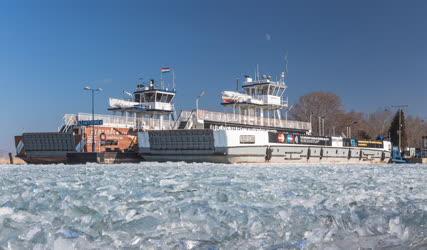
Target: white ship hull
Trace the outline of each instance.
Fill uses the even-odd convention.
[[[155,161],[159,162],[172,161],[199,162],[228,163],[266,163],[265,157],[262,153],[266,148],[258,148],[259,153],[251,155],[245,153],[237,154],[223,154],[196,152],[189,154],[183,154],[178,152],[161,152],[143,153],[142,156],[145,161]],[[274,155],[267,163],[294,163],[333,164],[359,164],[388,163],[390,159],[390,153],[386,152],[384,157],[379,156],[375,157],[370,156],[367,154],[374,154],[377,152],[370,152],[364,149],[362,151],[364,155],[362,158],[356,157],[350,158],[338,156],[317,157],[313,156],[307,159],[307,155],[302,155],[290,157],[287,155]],[[278,146],[283,150],[284,146]],[[349,150],[359,150],[357,149],[346,149]],[[383,154],[379,151],[379,155]],[[335,148],[329,148],[333,150]]]
[[[365,163],[369,164],[376,163],[388,163],[391,155],[389,150],[382,148],[372,148],[310,145],[277,143],[272,143],[268,142],[268,131],[237,130],[174,130],[170,131],[162,131],[140,132],[139,151],[142,157],[148,161],[175,161],[198,162],[229,163],[305,163]],[[271,158],[266,161],[267,147],[271,149]],[[241,140],[245,135],[255,140],[252,142],[245,139]]]

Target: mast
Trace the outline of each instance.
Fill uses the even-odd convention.
[[[174,69],[172,69],[172,76],[173,80],[172,78],[173,85],[172,87],[174,91],[175,89],[175,78]]]

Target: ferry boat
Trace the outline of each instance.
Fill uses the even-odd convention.
[[[363,141],[359,144],[356,139],[340,137],[313,136],[310,122],[287,120],[287,114],[284,120],[281,116],[281,110],[288,108],[288,101],[283,97],[287,87],[285,80],[285,73],[281,74],[280,80],[273,81],[272,77],[256,73],[255,80],[246,75],[242,88],[243,92],[231,91],[223,91],[221,104],[232,109],[230,113],[195,109],[191,111],[182,111],[176,121],[179,125],[171,129],[156,129],[138,132],[139,153],[146,161],[175,161],[198,162],[231,163],[262,163],[266,162],[277,163],[388,163],[390,159],[391,145],[390,141]]]
[[[67,154],[79,152],[118,153],[135,153],[139,161],[137,132],[153,129],[172,129],[175,124],[173,117],[174,107],[175,88],[168,89],[164,87],[162,78],[160,86],[156,86],[155,81],[150,79],[149,82],[138,84],[133,93],[123,92],[130,96],[124,99],[114,98],[109,98],[109,111],[113,113],[108,115],[100,114],[94,114],[93,120],[91,114],[86,113],[70,114],[64,114],[63,121],[57,132],[37,133],[25,133],[15,137],[15,143],[17,156],[26,162],[34,164],[67,163]],[[119,162],[134,161],[134,159],[122,157],[112,160],[116,163]],[[92,138],[95,138],[95,148],[92,148]],[[92,126],[92,120],[97,124]]]

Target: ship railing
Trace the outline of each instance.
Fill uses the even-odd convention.
[[[288,99],[283,99],[282,97],[281,101],[281,105],[285,107],[289,107],[288,106],[289,102],[288,104]]]
[[[203,110],[199,110],[196,113],[198,120],[205,120],[214,122],[225,123],[262,126],[283,128],[303,130],[307,131],[311,130],[311,126],[309,122],[305,122],[289,120],[277,119],[265,117],[253,116],[244,115],[231,113],[219,112]],[[191,116],[191,111],[182,111],[181,115],[181,119],[185,119]]]
[[[113,115],[95,114],[94,116],[94,120],[102,120],[103,126],[109,126],[121,128],[151,129],[172,129],[175,121],[171,121],[163,119],[143,117],[128,116],[124,115],[124,116]],[[88,121],[92,120],[92,114],[86,113],[79,113],[77,114],[66,114],[64,117],[64,124],[69,124],[68,126],[74,125],[78,125],[78,121]]]

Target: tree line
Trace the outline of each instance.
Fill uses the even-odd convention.
[[[379,137],[390,139],[394,145],[398,146],[399,115],[401,115],[402,137],[402,148],[411,147],[422,148],[422,136],[427,136],[427,122],[417,116],[405,114],[404,110],[389,108],[379,109],[373,112],[368,113],[353,111],[346,111],[339,96],[333,93],[327,92],[313,92],[300,97],[289,112],[290,116],[296,120],[307,121],[312,123],[312,133],[316,135],[353,137],[359,139],[376,139]]]

